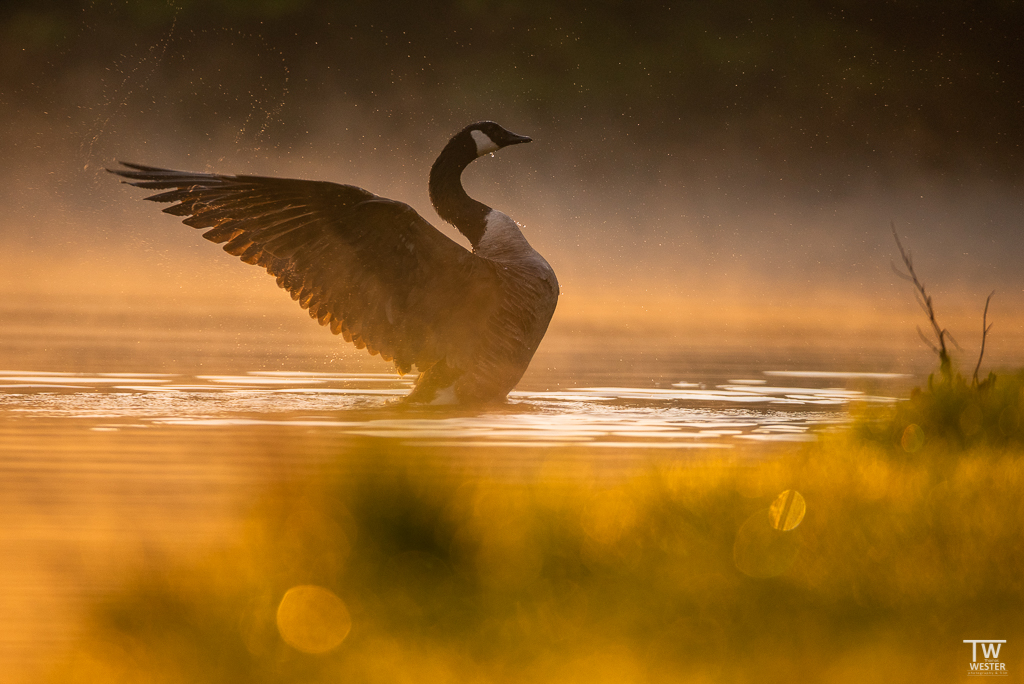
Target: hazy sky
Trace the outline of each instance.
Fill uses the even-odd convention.
[[[93,2],[9,2],[0,13],[0,156],[5,160],[0,245],[12,266],[0,279],[0,289],[20,298],[27,292],[159,291],[208,286],[208,277],[225,278],[224,292],[246,291],[257,277],[240,266],[102,170],[119,159],[193,170],[292,176],[352,183],[409,203],[441,228],[427,200],[426,175],[432,160],[451,134],[473,120],[492,119],[536,141],[475,162],[464,178],[470,193],[514,216],[556,269],[565,292],[558,316],[613,319],[646,309],[656,317],[681,306],[714,317],[847,315],[898,311],[916,323],[911,292],[892,273],[891,220],[906,238],[922,276],[951,315],[977,316],[988,291],[997,290],[992,310],[1008,322],[1024,304],[1024,126],[1024,10],[1019,3],[899,2],[664,3],[422,2],[359,3],[220,0],[216,1]]]

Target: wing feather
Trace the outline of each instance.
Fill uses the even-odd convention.
[[[112,171],[136,187],[160,191],[146,199],[171,204],[162,211],[182,218],[185,224],[205,231],[202,236],[243,261],[264,268],[314,319],[356,346],[393,361],[400,372],[409,372],[414,365],[423,370],[444,358],[450,368],[468,367],[478,341],[485,337],[487,320],[496,309],[498,276],[494,263],[476,256],[441,233],[405,204],[374,195],[358,186],[278,178],[190,173],[125,163],[126,169]]]
[[[242,229],[230,223],[226,225],[219,226],[203,233],[203,237],[215,243],[222,243],[229,240],[242,232]]]

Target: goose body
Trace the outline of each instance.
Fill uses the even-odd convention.
[[[182,217],[185,224],[205,231],[202,235],[245,262],[265,268],[311,316],[351,343],[394,363],[400,375],[418,369],[419,375],[407,402],[421,403],[476,403],[503,400],[521,379],[544,335],[556,305],[559,290],[555,274],[545,259],[529,245],[518,224],[506,215],[467,196],[460,175],[472,160],[510,145],[531,141],[489,121],[469,125],[449,140],[430,171],[430,200],[441,218],[456,227],[471,243],[472,252],[451,240],[404,203],[384,198],[356,186],[317,181],[182,172],[128,163],[113,172],[134,186],[162,191],[145,199],[172,204],[163,212]]]

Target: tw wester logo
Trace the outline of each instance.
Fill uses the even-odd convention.
[[[1002,644],[1006,644],[1006,640],[963,640],[963,643],[972,643],[972,661],[969,665],[968,676],[1008,676],[1005,664],[999,660],[999,656]],[[978,660],[978,644],[981,644],[981,661]]]

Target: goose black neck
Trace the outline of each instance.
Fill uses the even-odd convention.
[[[461,184],[461,175],[465,168],[477,157],[475,143],[471,137],[459,135],[451,139],[431,168],[429,183],[429,195],[435,209],[443,220],[455,226],[470,242],[475,250],[486,229],[486,217],[491,208],[469,197]]]

